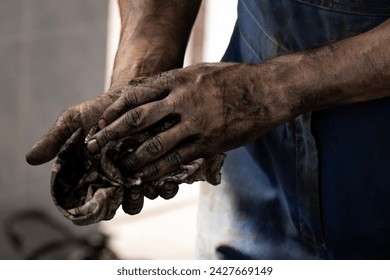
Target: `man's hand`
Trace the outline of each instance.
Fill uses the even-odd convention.
[[[144,79],[135,84],[124,89],[120,98],[115,102],[104,112],[100,121],[101,130],[88,143],[88,148],[93,152],[107,144],[110,140],[120,139],[126,136],[145,129],[157,122],[171,115],[176,115],[180,117],[179,123],[149,139],[127,156],[125,162],[129,171],[138,172],[145,181],[157,179],[176,170],[182,165],[199,158],[206,158],[213,154],[222,153],[228,150],[245,144],[256,139],[280,123],[295,116],[292,109],[294,103],[287,99],[279,84],[268,82],[278,80],[269,67],[230,63],[217,63],[197,65],[183,69],[166,72],[158,76]]]
[[[117,90],[111,90],[95,99],[70,107],[63,112],[49,131],[41,138],[39,142],[35,144],[31,150],[26,156],[27,162],[33,165],[38,165],[49,161],[55,157],[59,151],[61,147],[78,128],[82,128],[88,132],[90,128],[97,123],[102,114],[108,106],[112,104],[120,95],[120,89]]]
[[[138,84],[127,88],[120,97],[104,113],[99,123],[101,128],[108,124],[88,142],[88,149],[93,152],[103,146],[112,139],[118,139],[146,128],[169,115],[176,115],[180,117],[180,122],[171,128],[149,139],[125,158],[129,171],[137,171],[144,180],[153,180],[162,176],[197,158],[204,158],[245,144],[259,137],[279,124],[307,112],[336,106],[388,97],[390,92],[390,53],[387,47],[390,42],[390,19],[379,26],[365,33],[317,49],[295,53],[273,59],[258,65],[226,63],[206,64],[166,72],[159,76],[145,79]]]
[[[171,0],[160,1],[156,0],[118,0],[121,20],[121,33],[118,49],[116,54],[111,82],[111,88],[120,89],[130,80],[139,77],[154,75],[158,73],[182,66],[187,42],[202,0],[185,0],[181,1]],[[31,164],[36,165],[44,163],[54,158],[57,154],[61,147],[78,128],[83,128],[86,132],[97,123],[102,113],[119,95],[121,91],[110,91],[110,92],[90,101],[71,107],[64,111],[51,129],[32,149],[26,156],[26,160]],[[125,200],[123,205],[129,214],[137,214],[142,208],[144,195],[149,198],[154,199],[159,195],[167,200],[171,198],[178,192],[178,185],[174,183],[166,183],[159,188],[144,186],[140,188],[135,188],[130,192],[124,195]]]
[[[185,0],[181,1],[169,0],[164,1],[154,0],[119,0],[121,24],[121,32],[119,44],[115,59],[111,82],[111,89],[120,89],[130,80],[135,78],[153,75],[174,68],[181,67],[184,58],[184,54],[191,29],[199,9],[201,0]],[[69,108],[64,111],[50,131],[38,142],[26,156],[27,161],[31,164],[36,165],[44,163],[54,158],[61,147],[77,128],[82,127],[87,132],[92,125],[97,123],[101,113],[119,96],[120,92],[112,90],[110,92],[95,99]]]

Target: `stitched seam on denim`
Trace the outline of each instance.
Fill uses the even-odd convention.
[[[252,14],[248,8],[243,2],[244,1],[239,1],[239,5],[241,3],[242,5],[253,20],[258,26],[260,29],[266,36],[269,40],[284,50],[288,52],[290,52],[290,50],[286,48],[282,45],[280,44],[266,32],[262,26],[256,19],[253,14]]]
[[[390,7],[386,8],[384,7],[380,8],[382,7],[365,6],[363,7],[358,5],[358,4],[351,3],[345,4],[347,3],[341,3],[336,1],[328,0],[317,0],[314,2],[320,2],[328,4],[332,4],[340,6],[350,7],[356,9],[354,8],[360,9],[358,8],[364,9],[377,10],[381,11],[385,11],[390,9]],[[295,1],[305,2],[309,4],[313,4],[307,0],[297,0]],[[317,4],[320,5],[322,4]]]
[[[386,16],[390,16],[390,7],[388,8],[367,8],[374,11],[372,12],[366,12],[357,10],[357,8],[353,9],[344,9],[336,7],[331,7],[319,4],[313,3],[308,2],[304,0],[292,0],[292,1],[320,9],[329,11],[342,13],[347,14],[351,14],[369,16],[380,16],[384,17]],[[344,7],[346,6],[342,4],[338,4],[334,2],[328,1],[325,2],[330,3],[334,3],[332,4],[337,5],[340,7]]]
[[[319,242],[318,239],[322,239],[321,231],[319,237],[315,226],[316,224],[311,217],[310,212],[313,208],[308,206],[303,202],[311,199],[307,192],[303,192],[303,196],[301,193],[302,191],[301,187],[303,183],[305,186],[307,183],[305,178],[301,177],[302,171],[299,169],[300,165],[300,159],[299,157],[302,153],[301,149],[303,145],[303,127],[297,124],[298,120],[299,119],[295,118],[293,123],[295,148],[296,168],[295,166],[296,195],[297,199],[298,211],[300,226],[299,230],[301,235],[308,241],[313,245],[314,245],[318,248],[322,248],[322,242]],[[298,118],[302,118],[302,114],[301,116]],[[303,171],[307,173],[307,170]],[[309,225],[305,224],[309,222]],[[307,152],[305,148],[305,153]]]
[[[245,44],[256,58],[258,59],[258,62],[262,62],[262,60],[253,49],[241,31],[240,25],[238,23],[238,29],[240,36],[243,40],[243,41]]]
[[[298,132],[296,126],[295,120],[291,122],[293,130],[293,134],[295,147],[295,194],[298,199],[297,200],[297,212],[299,225],[298,232],[302,235],[306,236],[306,235],[303,224],[302,217],[302,211],[300,203],[302,201],[299,199],[298,184],[298,172],[299,174],[298,165],[298,152],[299,154],[298,145]]]

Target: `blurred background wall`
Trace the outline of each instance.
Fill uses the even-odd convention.
[[[109,246],[119,258],[130,259],[191,259],[193,255],[196,233],[196,218],[199,185],[182,185],[178,196],[169,201],[161,200],[147,201],[141,214],[131,217],[119,211],[113,220],[88,227],[76,227],[64,218],[53,205],[49,189],[51,162],[40,166],[30,167],[24,160],[26,152],[53,123],[60,113],[68,107],[94,97],[104,91],[107,86],[118,37],[119,21],[116,0],[0,0],[0,7],[0,134],[0,259],[20,259],[30,255],[47,243],[62,244],[71,237],[84,238],[96,232],[109,235]],[[219,61],[228,43],[234,23],[237,0],[204,0],[189,45],[185,61],[186,65],[204,61]],[[67,250],[60,248],[43,252],[40,256],[46,259],[55,258],[65,258],[77,248],[68,246]],[[41,213],[51,218],[50,223],[43,219]]]
[[[53,205],[49,188],[51,163],[36,167],[29,166],[25,161],[25,154],[30,148],[51,126],[62,111],[69,106],[94,97],[104,91],[107,17],[107,0],[0,0],[0,88],[1,92],[0,111],[0,221],[0,259],[14,259],[23,258],[49,242],[64,240],[64,234],[53,228],[39,218],[30,216],[22,220],[14,215],[26,210],[42,211],[64,226],[77,236],[82,236],[91,231],[98,230],[96,226],[78,228],[66,221]],[[17,252],[6,235],[7,230],[15,233],[23,244]],[[45,254],[46,258],[56,257],[51,254]],[[57,257],[66,254],[58,251]],[[12,219],[11,225],[7,223],[8,219]]]

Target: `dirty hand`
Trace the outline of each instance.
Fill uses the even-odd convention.
[[[97,123],[105,109],[115,101],[120,95],[120,89],[116,90],[111,90],[104,94],[103,94],[96,98],[68,108],[60,116],[52,127],[32,148],[26,156],[26,159],[29,164],[36,165],[42,164],[48,162],[56,156],[62,146],[68,139],[78,128],[82,128],[88,132],[90,128]]]
[[[115,101],[120,95],[122,87],[118,87],[114,90],[112,89],[96,98],[68,108],[62,113],[48,133],[44,135],[41,139],[26,156],[27,161],[31,164],[36,165],[47,162],[54,158],[64,146],[65,142],[80,128],[84,131],[88,131],[97,123],[105,109]],[[132,214],[138,214],[142,209],[144,196],[153,199],[159,196],[165,199],[169,199],[175,196],[178,191],[178,185],[172,182],[164,184],[158,189],[147,185],[135,187],[125,192],[123,205],[127,213]],[[78,157],[75,153],[74,157]]]
[[[112,140],[120,139],[126,136],[143,130],[168,116],[176,115],[181,119],[176,125],[150,138],[126,157],[126,166],[129,171],[135,172],[146,181],[154,180],[178,169],[183,165],[198,158],[206,158],[211,155],[221,153],[253,141],[280,123],[297,115],[293,109],[292,102],[287,98],[284,90],[279,82],[283,77],[272,64],[267,66],[232,63],[214,63],[197,65],[182,69],[173,70],[159,75],[141,80],[123,90],[121,95],[103,114],[99,124],[101,130],[93,136],[88,143],[88,148],[91,152],[95,152]]]

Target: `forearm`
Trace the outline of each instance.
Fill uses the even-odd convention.
[[[120,10],[121,22],[121,32],[119,44],[115,59],[113,73],[111,81],[111,87],[122,85],[134,77],[147,76],[182,66],[185,50],[192,26],[198,12],[201,0],[118,0]]]
[[[273,80],[273,84],[279,84],[278,89],[282,88],[283,94],[282,100],[291,104],[288,108],[297,113],[302,113],[336,106],[382,98],[390,95],[390,52],[388,47],[390,43],[390,20],[365,33],[322,47],[276,58],[265,63],[264,67],[269,67]]]

